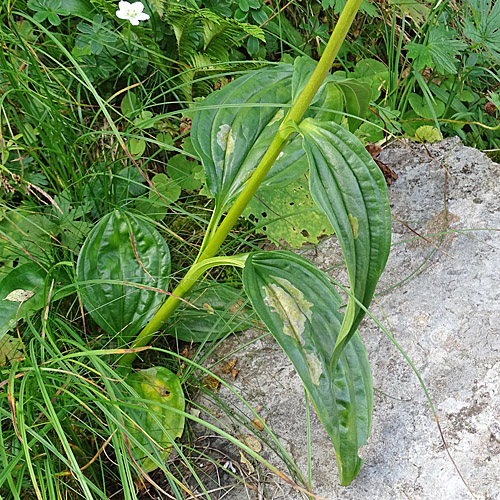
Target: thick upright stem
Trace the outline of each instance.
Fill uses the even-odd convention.
[[[356,14],[363,0],[347,0],[346,6],[342,12],[322,56],[309,80],[286,116],[271,144],[254,172],[213,236],[203,247],[195,262],[199,265],[204,261],[212,258],[216,255],[222,244],[263,181],[294,129],[290,124],[300,122],[303,116],[326,77],[350,28]],[[180,302],[178,297],[183,297],[195,283],[193,276],[190,270],[151,320],[139,334],[131,347],[135,348],[147,345],[155,334],[172,314]],[[119,363],[127,365],[132,363],[135,357],[133,353],[124,356]]]

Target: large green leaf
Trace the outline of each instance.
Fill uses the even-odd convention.
[[[0,281],[0,340],[8,330],[14,329],[17,323],[25,318],[30,314],[43,308],[44,304],[44,294],[43,294],[46,271],[36,263],[26,263],[14,269]]]
[[[342,300],[327,276],[305,259],[289,251],[256,252],[247,259],[243,275],[245,290],[258,314],[289,357],[302,380],[312,400],[317,412],[335,447],[341,484],[348,485],[359,471],[363,461],[357,455],[358,448],[365,444],[370,432],[373,395],[371,372],[360,336],[356,333],[340,355],[338,362],[334,362],[334,348],[343,317],[339,310]]]
[[[167,287],[170,271],[170,254],[166,242],[153,226],[130,214],[116,210],[101,219],[88,236],[81,250],[77,264],[77,276],[83,305],[95,321],[109,334],[118,334],[122,344],[128,342],[144,325],[152,316],[164,297],[162,293]]]
[[[336,91],[342,95],[342,104],[336,109],[339,111],[345,110],[348,114],[347,118],[349,130],[353,132],[359,127],[369,108],[369,105],[372,94],[370,87],[367,83],[358,81],[354,79],[345,79],[345,80],[330,82],[326,87],[327,93]],[[324,117],[321,114],[315,118],[319,120],[328,120],[328,116]],[[337,114],[338,118],[344,116],[341,114]],[[331,102],[332,98],[331,96],[327,102]],[[337,118],[336,123],[340,123],[340,120]]]
[[[126,409],[127,414],[133,421],[126,420],[126,424],[131,435],[137,440],[139,444],[134,444],[131,449],[134,458],[141,461],[143,470],[150,472],[158,467],[155,462],[147,456],[146,449],[152,456],[157,455],[159,459],[164,461],[170,453],[175,439],[182,436],[185,420],[183,413],[185,409],[185,399],[180,381],[176,374],[163,367],[153,367],[132,373],[127,377],[126,381],[137,393],[141,401],[134,401],[134,406]],[[170,410],[173,409],[180,412]]]
[[[284,242],[292,248],[299,248],[305,243],[311,243],[315,244],[319,242],[319,237],[333,234],[333,229],[326,215],[316,205],[309,191],[308,175],[302,175],[279,189],[274,188],[265,188],[259,189],[258,194],[252,199],[243,212],[242,216],[256,225],[256,231],[265,234],[268,239],[277,245],[284,246]]]
[[[462,40],[458,39],[458,34],[452,27],[439,26],[435,26],[430,29],[426,38],[423,43],[409,42],[405,47],[407,50],[407,57],[413,60],[413,67],[415,71],[419,71],[423,69],[427,66],[434,68],[441,74],[457,74],[457,69],[458,55],[467,48],[467,43]]]
[[[166,323],[165,327],[169,334],[181,340],[189,342],[200,342],[217,340],[230,332],[238,332],[249,328],[255,324],[251,320],[252,310],[245,302],[241,291],[227,285],[216,283],[194,287],[185,297],[186,302],[181,303],[171,319]]]
[[[192,142],[204,165],[208,188],[215,197],[218,206],[222,209],[228,205],[240,191],[242,186],[265,152],[277,130],[285,114],[285,106],[291,102],[291,94],[293,67],[290,65],[279,65],[242,76],[205,99],[202,110],[195,113],[191,130]]]
[[[377,282],[385,266],[389,254],[391,234],[391,220],[386,183],[381,171],[359,140],[342,127],[332,122],[319,122],[313,119],[306,119],[300,125],[303,143],[310,165],[310,190],[315,202],[328,216],[340,243],[345,259],[349,276],[350,288],[350,295],[342,329],[337,340],[337,357],[358,326],[365,313],[359,302],[367,309],[370,305]]]
[[[286,64],[265,68],[242,76],[206,98],[201,108],[193,112],[193,122],[191,130],[192,143],[205,168],[208,188],[216,200],[217,209],[223,211],[234,200],[270,145],[287,111],[304,86],[317,64],[308,57],[296,58],[294,65]],[[331,81],[320,89],[306,115],[330,119],[341,115],[333,113],[347,108],[350,114],[365,113],[368,103],[366,97],[370,92],[368,85],[348,81],[342,82]],[[307,164],[300,138],[292,139],[277,160],[261,186],[279,188],[288,184],[307,170]],[[351,127],[354,123],[354,118],[349,121]]]

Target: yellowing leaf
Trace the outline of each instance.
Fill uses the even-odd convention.
[[[262,445],[259,439],[254,436],[250,434],[245,434],[247,435],[243,435],[238,439],[247,446],[253,451],[257,453],[259,453],[262,449]]]
[[[173,448],[173,441],[183,434],[185,418],[183,414],[185,407],[185,400],[180,381],[176,374],[163,367],[153,367],[132,373],[126,381],[138,394],[143,405],[136,404],[127,409],[127,413],[131,418],[135,425],[128,421],[126,422],[129,432],[138,442],[140,446],[136,445],[132,446],[132,454],[135,459],[141,459],[142,467],[146,472],[150,472],[157,468],[156,463],[147,456],[143,449],[149,450],[153,456],[157,449],[162,459],[166,459]]]
[[[305,243],[318,243],[320,236],[333,234],[333,229],[329,220],[314,203],[309,191],[307,178],[302,176],[280,189],[272,188],[261,188],[244,211],[243,216],[258,226],[257,231],[265,234],[267,238],[276,244],[288,243],[292,248],[299,248]]]
[[[440,141],[443,137],[437,128],[429,125],[425,125],[418,128],[415,133],[415,137],[418,141],[432,143]]]
[[[245,465],[247,468],[247,470],[248,474],[252,474],[256,471],[255,470],[253,466],[243,453],[244,452],[240,451],[240,459],[241,463]]]

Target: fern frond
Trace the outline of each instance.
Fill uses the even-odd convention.
[[[229,47],[236,47],[240,45],[239,39],[243,37],[243,32],[229,23],[214,23],[205,19],[203,36],[204,38],[204,52],[215,61],[229,61]]]
[[[194,52],[202,51],[210,56],[215,61],[227,61],[229,56],[229,49],[241,45],[241,39],[247,35],[253,36],[265,42],[264,31],[256,26],[230,19],[225,19],[208,9],[194,9],[177,5],[170,5],[165,11],[164,18],[173,28],[177,41],[179,58],[185,62]]]
[[[237,21],[233,19],[225,19],[208,9],[193,9],[183,6],[171,4],[167,6],[162,2],[164,9],[164,21],[172,26],[177,42],[178,60],[189,65],[191,70],[180,72],[176,80],[179,87],[178,91],[188,102],[199,96],[205,96],[209,94],[225,72],[233,72],[238,69],[233,65],[221,65],[220,63],[229,62],[230,49],[241,45],[246,35],[251,35],[265,41],[263,30],[259,27]],[[239,70],[248,69],[239,64]]]
[[[177,42],[177,47],[179,59],[185,60],[186,54],[190,54],[199,50],[203,36],[203,22],[201,18],[193,13],[182,16],[169,16],[169,20],[172,26]]]
[[[213,91],[213,82],[207,79],[203,79],[206,73],[218,71],[222,71],[220,67],[215,68],[212,64],[211,59],[206,55],[196,52],[191,54],[187,61],[191,68],[190,70],[184,71],[179,74],[179,90],[187,101],[192,101],[196,97],[201,95],[203,96],[207,95]]]

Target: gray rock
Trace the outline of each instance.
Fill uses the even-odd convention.
[[[370,311],[390,331],[417,368],[434,403],[449,451],[477,499],[500,500],[500,167],[476,150],[463,146],[458,139],[448,139],[439,143],[425,146],[403,142],[394,143],[383,151],[380,157],[400,175],[390,188],[393,223],[393,246],[387,267],[381,279],[376,300]],[[372,319],[366,318],[360,328],[367,346],[376,388],[372,436],[361,452],[366,461],[359,475],[349,487],[338,486],[335,455],[328,436],[311,408],[312,491],[327,500],[426,499],[457,500],[471,498],[445,450],[439,431],[419,381],[401,354]],[[231,383],[265,419],[305,475],[307,471],[306,410],[302,385],[291,364],[271,336],[263,337],[232,355],[241,345],[261,336],[262,332],[250,331],[229,339],[219,348],[213,359],[236,358],[239,376]],[[277,500],[293,500],[307,497],[274,478],[265,488],[245,489],[242,485],[223,497],[232,500],[266,498]],[[342,261],[336,241],[332,238],[302,254],[326,271]],[[253,418],[229,390],[222,388],[218,396],[242,409]],[[282,463],[266,448],[262,454],[289,475]],[[345,283],[345,273],[335,270],[334,276]],[[426,239],[419,238],[410,228]]]

